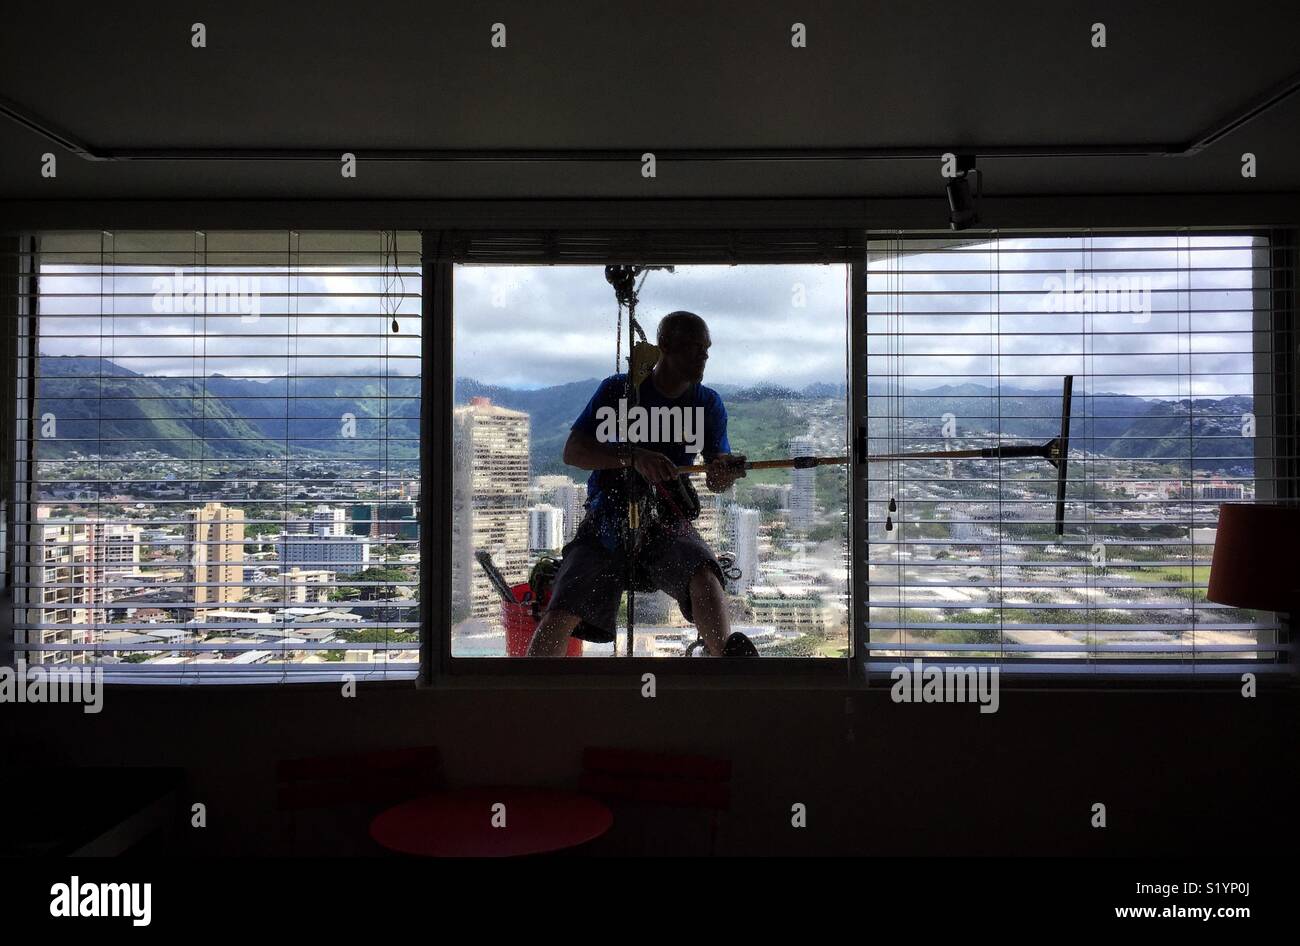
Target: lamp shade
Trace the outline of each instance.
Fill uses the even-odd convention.
[[[1246,504],[1230,503],[1221,505],[1207,593],[1208,600],[1220,604],[1268,611],[1291,612],[1300,610],[1300,507],[1271,504]]]

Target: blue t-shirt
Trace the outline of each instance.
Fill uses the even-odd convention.
[[[692,385],[676,399],[666,398],[655,386],[651,375],[640,384],[636,405],[649,411],[655,408],[703,408],[703,435],[692,429],[693,438],[700,444],[706,462],[718,455],[731,453],[727,432],[727,414],[721,398],[714,389],[698,384]],[[604,442],[618,442],[617,418],[620,400],[625,396],[626,374],[611,375],[602,382],[570,429],[596,438],[603,417],[614,417],[614,423],[606,423],[604,433],[613,433],[614,437]],[[593,470],[588,480],[588,507],[603,535],[612,517],[622,517],[627,513],[624,505],[606,501],[604,486],[609,477],[624,477],[622,470]],[[634,440],[636,446],[662,453],[676,465],[685,465],[694,462],[693,445],[670,439]],[[657,425],[647,424],[647,434],[682,434],[686,430],[665,431],[662,421]],[[614,414],[597,416],[601,408],[611,408]]]

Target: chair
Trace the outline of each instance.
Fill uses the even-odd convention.
[[[277,793],[276,808],[281,820],[281,836],[293,853],[299,853],[299,815],[306,812],[328,814],[323,825],[318,818],[312,838],[319,840],[322,833],[330,832],[337,836],[329,839],[335,845],[359,842],[365,850],[377,852],[379,848],[369,842],[367,831],[370,817],[390,806],[443,788],[440,755],[436,747],[427,746],[284,760],[276,764]],[[337,851],[337,845],[327,849]]]
[[[587,747],[583,754],[579,789],[609,802],[623,802],[615,811],[615,827],[620,825],[619,810],[650,810],[658,808],[690,809],[708,813],[708,855],[715,854],[720,815],[731,808],[730,783],[732,768],[730,760],[694,755],[658,753],[616,748]],[[656,832],[656,837],[671,836],[673,832]],[[641,841],[643,849],[647,834],[643,829]]]

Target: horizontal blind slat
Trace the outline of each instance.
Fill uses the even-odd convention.
[[[33,356],[14,365],[17,375],[35,386],[36,402],[20,408],[19,451],[27,460],[14,484],[29,501],[15,510],[15,653],[52,666],[97,666],[119,676],[178,680],[311,677],[346,665],[303,654],[388,653],[399,676],[414,668],[420,625],[418,533],[421,339],[421,234],[403,231],[126,231],[40,234],[34,258],[37,291],[22,297],[37,313]],[[275,664],[270,677],[248,659]]]
[[[957,657],[994,648],[1053,663],[1064,653],[1082,653],[1114,663],[1132,655],[1211,666],[1248,653],[1263,661],[1289,659],[1289,644],[1272,616],[1209,603],[1204,596],[1219,502],[1293,498],[1294,441],[1281,436],[1296,422],[1275,397],[1278,358],[1294,357],[1290,330],[1275,328],[1276,281],[1289,279],[1265,236],[1176,232],[1160,237],[1071,233],[913,238],[905,234],[870,234],[862,301],[865,324],[867,455],[1043,442],[1060,433],[1061,376],[1074,376],[1063,537],[1054,537],[1057,472],[1043,460],[878,461],[865,464],[868,507],[858,521],[867,534],[869,649]]]

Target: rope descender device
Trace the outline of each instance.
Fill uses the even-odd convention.
[[[636,406],[640,385],[648,376],[662,353],[658,347],[650,343],[636,318],[636,309],[640,287],[649,271],[659,269],[673,271],[673,266],[648,266],[623,264],[605,266],[605,279],[614,288],[620,316],[616,328],[616,373],[620,367],[622,334],[621,313],[624,306],[628,308],[628,364],[625,376],[624,397],[629,409]],[[630,461],[624,469],[624,495],[628,504],[626,537],[624,545],[627,562],[626,588],[627,602],[627,617],[626,652],[629,657],[633,653],[635,615],[633,563],[640,537],[640,507],[635,472]]]

